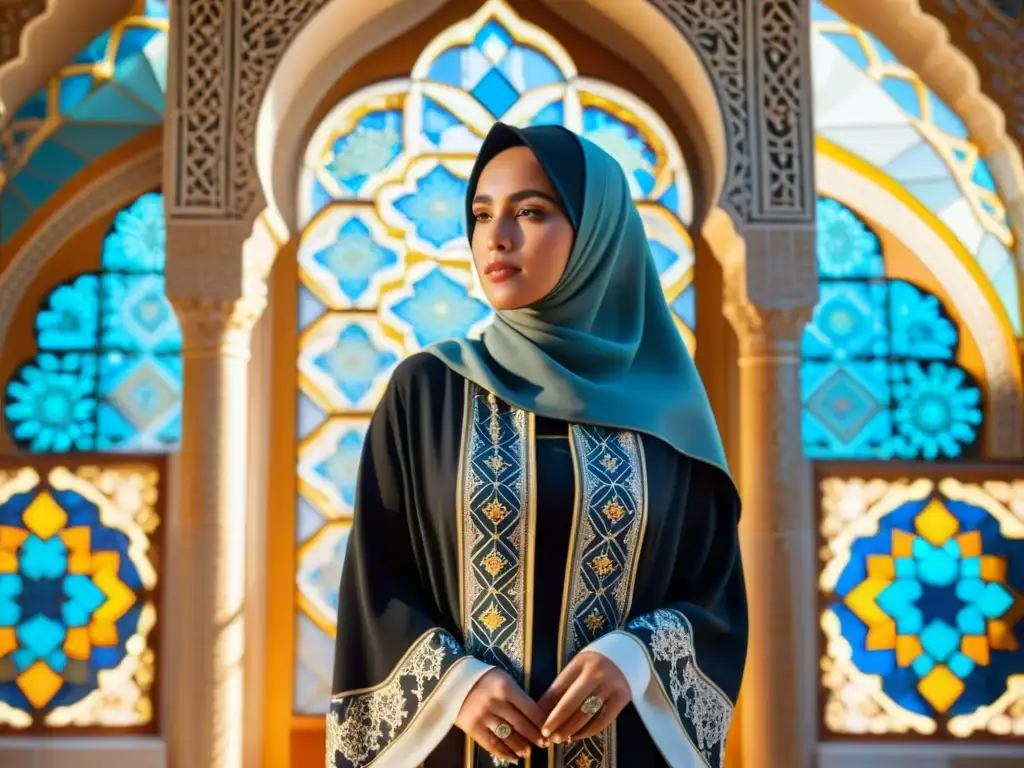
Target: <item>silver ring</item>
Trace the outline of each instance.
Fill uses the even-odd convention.
[[[581,712],[591,717],[595,716],[604,707],[604,701],[598,695],[592,695],[585,699],[580,708]]]
[[[503,741],[509,737],[512,733],[512,727],[507,723],[500,723],[492,728],[493,733],[498,739]]]

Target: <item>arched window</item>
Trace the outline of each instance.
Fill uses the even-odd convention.
[[[975,453],[982,419],[981,392],[971,376],[955,362],[959,339],[957,327],[936,297],[906,281],[888,279],[879,239],[855,213],[833,199],[819,198],[817,209],[817,256],[821,296],[804,334],[802,371],[804,411],[803,427],[805,450],[811,458],[880,458],[919,459],[955,458]]]
[[[182,377],[181,360],[181,337],[176,316],[165,296],[163,275],[165,254],[163,198],[159,193],[145,194],[118,214],[103,246],[100,271],[81,274],[52,290],[34,319],[38,354],[22,365],[6,387],[4,412],[9,432],[18,446],[32,452],[107,451],[146,453],[174,450],[179,444]]]
[[[477,13],[445,30],[427,45],[408,77],[371,84],[343,99],[317,128],[308,147],[300,179],[299,210],[304,230],[298,250],[299,279],[298,540],[298,616],[295,710],[310,715],[325,711],[329,696],[338,575],[347,539],[356,470],[367,420],[392,371],[404,356],[440,338],[477,334],[491,318],[473,270],[465,232],[463,197],[474,156],[485,134],[496,119],[520,126],[559,123],[593,140],[617,158],[625,170],[648,232],[665,291],[683,336],[692,349],[695,343],[694,253],[689,232],[693,210],[691,184],[679,146],[662,119],[634,95],[611,84],[582,76],[564,47],[547,32],[522,20],[503,0],[489,0]]]
[[[1015,511],[1022,503],[1022,476],[1010,465],[983,462],[989,439],[1007,417],[997,405],[1020,406],[1020,364],[1015,338],[1021,334],[1020,274],[1013,255],[1017,242],[991,172],[959,116],[874,37],[816,0],[812,1],[815,125],[818,156],[818,258],[820,299],[804,335],[802,368],[804,447],[811,458],[825,461],[818,467],[820,656],[823,738],[931,737],[937,739],[1011,739],[1024,733],[1024,651],[1024,569],[1024,525]]]

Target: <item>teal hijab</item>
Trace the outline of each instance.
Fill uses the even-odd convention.
[[[729,472],[720,436],[702,381],[666,304],[639,212],[633,203],[627,180],[617,161],[593,143],[561,127],[548,126],[517,129],[498,122],[486,137],[470,177],[466,205],[470,239],[475,222],[470,209],[482,168],[499,153],[513,146],[528,146],[548,175],[577,234],[563,277],[543,300],[527,308],[498,311],[480,340],[450,339],[431,346],[426,350],[444,361],[449,368],[514,406],[552,419],[630,430],[656,436],[680,452]]]

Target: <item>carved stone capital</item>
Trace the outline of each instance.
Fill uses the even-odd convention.
[[[202,298],[172,300],[182,329],[183,343],[182,354],[184,358],[207,358],[220,357],[249,360],[251,353],[251,331],[266,305],[262,301],[244,297],[236,302]]]
[[[766,308],[755,305],[747,301],[725,301],[724,312],[738,336],[740,347],[740,366],[760,362],[775,362],[798,363],[800,359],[800,347],[804,329],[813,312],[812,307]]]

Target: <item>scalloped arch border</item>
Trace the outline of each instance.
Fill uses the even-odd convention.
[[[162,181],[162,147],[155,147],[133,156],[79,191],[38,228],[32,237],[20,250],[14,259],[0,275],[0,351],[4,348],[11,322],[21,307],[23,293],[56,252],[78,231],[101,216],[116,210],[127,201],[160,185]]]
[[[0,109],[11,115],[55,72],[61,68],[92,39],[130,12],[134,0],[48,0],[45,10],[27,23],[22,31],[18,53],[14,58],[0,65]],[[4,115],[0,111],[0,122]]]
[[[947,28],[941,20],[922,9],[920,0],[887,0],[883,2],[866,3],[861,0],[822,0],[825,4],[845,19],[872,34],[888,48],[959,115],[967,127],[970,138],[978,145],[995,178],[1001,196],[1006,204],[1012,230],[1015,234],[1018,268],[1024,273],[1024,159],[1019,148],[1007,130],[1007,117],[999,105],[985,93],[979,69],[969,55],[954,44]]]

